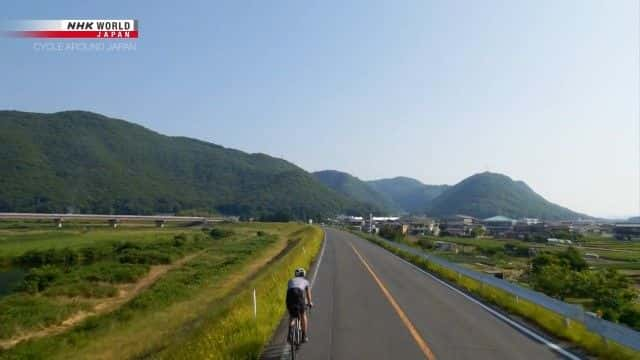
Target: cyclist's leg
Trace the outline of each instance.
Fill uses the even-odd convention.
[[[302,311],[301,315],[302,329],[303,334],[303,338],[307,339],[308,329],[308,322],[307,315],[306,311]]]

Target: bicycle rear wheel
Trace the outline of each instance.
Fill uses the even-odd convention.
[[[293,322],[293,326],[290,326],[290,358],[293,360],[296,358],[296,352],[300,344],[301,338],[301,332],[300,321],[297,317]]]

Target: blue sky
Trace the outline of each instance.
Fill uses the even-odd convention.
[[[287,159],[307,170],[338,169],[368,179],[405,175],[430,183],[455,183],[474,173],[489,170],[523,180],[548,199],[578,211],[601,216],[620,216],[640,213],[639,12],[638,1],[532,1],[260,1],[108,1],[23,1],[6,2],[0,19],[137,18],[141,36],[132,52],[35,52],[32,39],[1,39],[0,108],[42,112],[76,109],[88,110],[133,121],[165,134],[190,136],[250,152],[262,152]]]

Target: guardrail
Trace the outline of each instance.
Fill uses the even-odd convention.
[[[640,333],[630,328],[591,315],[583,310],[580,306],[567,303],[496,277],[477,272],[403,244],[390,241],[376,236],[376,240],[403,251],[423,258],[442,267],[487,285],[494,287],[519,298],[535,304],[571,320],[582,323],[589,331],[599,335],[606,339],[613,341],[636,351],[640,351]]]

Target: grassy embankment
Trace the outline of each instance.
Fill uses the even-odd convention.
[[[188,232],[172,230],[160,233],[156,230],[97,231],[89,230],[38,230],[32,231],[4,229],[0,231],[0,257],[4,264],[24,268],[27,274],[15,293],[0,299],[0,343],[5,347],[12,345],[12,341],[30,337],[36,331],[41,331],[50,326],[58,325],[75,314],[91,312],[96,305],[109,299],[113,300],[126,290],[126,285],[134,283],[149,273],[153,265],[168,265],[190,253],[200,250],[208,246],[207,236],[199,231]]]
[[[533,303],[518,298],[499,289],[486,285],[429,261],[422,257],[417,256],[381,241],[377,237],[361,233],[354,233],[376,244],[412,263],[481,298],[485,301],[495,305],[509,312],[526,318],[557,337],[568,340],[580,346],[593,355],[608,359],[640,359],[640,353],[625,347],[612,341],[606,341],[602,337],[587,330],[583,324],[573,321],[565,321],[564,317]]]
[[[37,230],[30,237],[27,230],[0,230],[0,257],[12,262],[39,259],[68,259],[72,253],[79,254],[75,261],[33,266],[25,280],[40,272],[54,272],[53,281],[47,281],[51,276],[43,276],[45,285],[40,289],[40,279],[36,283],[37,291],[21,291],[0,299],[4,340],[32,332],[62,327],[61,322],[84,312],[91,314],[70,329],[20,343],[16,346],[0,353],[0,358],[126,358],[152,356],[187,340],[220,314],[229,297],[237,292],[237,287],[290,244],[299,242],[301,226],[294,224],[240,224],[224,226],[234,232],[228,238],[212,238],[198,229],[113,229],[95,230],[89,229]],[[121,293],[140,288],[138,279],[144,279],[155,273],[162,275],[128,301],[105,313],[95,310],[114,298],[112,291],[97,294],[73,290],[75,293],[60,291],[64,289],[114,287]],[[101,254],[95,261],[86,261],[86,253]],[[166,275],[156,270],[166,269]]]
[[[206,359],[257,359],[261,350],[269,339],[284,314],[283,306],[285,293],[281,288],[291,276],[294,269],[301,266],[307,269],[320,250],[324,233],[319,228],[309,227],[299,233],[303,241],[299,242],[290,252],[275,262],[257,277],[225,307],[224,312],[219,316],[209,320],[199,333],[185,344],[171,350],[166,354],[168,358],[185,359],[201,358]],[[256,319],[253,313],[252,290],[256,289],[258,309]]]

